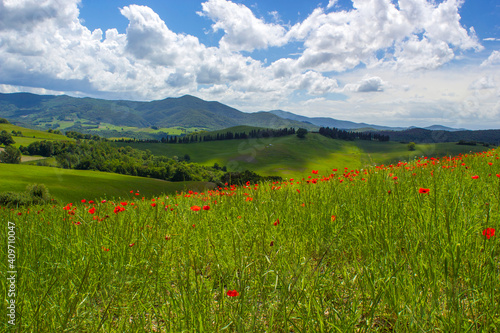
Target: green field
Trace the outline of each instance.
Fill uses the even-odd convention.
[[[108,333],[137,332],[406,332],[497,332],[500,325],[499,243],[500,217],[500,152],[493,151],[437,160],[431,159],[349,172],[307,170],[301,180],[231,186],[201,193],[141,197],[128,194],[129,190],[145,192],[141,184],[106,177],[106,181],[125,183],[120,191],[127,192],[121,199],[93,202],[87,189],[100,183],[67,178],[68,187],[71,182],[78,199],[38,206],[0,209],[0,242],[5,248],[0,254],[0,271],[5,272],[1,281],[6,303],[0,309],[0,332],[85,332]],[[23,174],[40,171],[24,169]],[[102,197],[110,197],[103,187]]]
[[[298,177],[307,170],[316,169],[324,171],[334,168],[364,168],[369,165],[396,163],[401,160],[411,161],[416,157],[425,156],[434,157],[456,155],[461,153],[482,151],[488,149],[481,146],[460,146],[453,143],[418,144],[413,152],[408,151],[407,145],[395,142],[351,141],[333,140],[315,133],[310,133],[303,139],[299,139],[295,135],[275,138],[215,141],[185,144],[115,143],[119,146],[129,145],[134,148],[145,150],[149,149],[154,155],[176,156],[181,158],[187,153],[193,162],[211,166],[217,163],[221,166],[226,166],[231,171],[241,171],[248,169],[263,175],[279,175],[285,177]]]
[[[77,170],[72,170],[50,167],[44,167],[27,165],[3,164],[0,164],[0,192],[5,192],[9,191],[18,192],[22,192],[28,184],[37,183],[42,183],[46,185],[51,195],[61,202],[76,202],[83,198],[92,199],[120,197],[124,197],[128,195],[131,190],[140,190],[141,195],[148,196],[158,195],[162,193],[172,193],[189,189],[194,189],[200,191],[207,187],[212,187],[214,184],[203,182],[171,182],[154,179],[129,176],[117,174],[93,171]]]
[[[31,143],[37,141],[49,140],[58,141],[63,141],[61,140],[70,141],[75,141],[69,138],[64,135],[50,133],[46,131],[35,130],[17,126],[10,124],[0,124],[0,131],[6,130],[9,134],[13,131],[21,131],[23,136],[11,136],[16,143],[12,146],[18,147],[22,145],[27,146]]]

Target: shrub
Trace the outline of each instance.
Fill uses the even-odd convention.
[[[46,203],[53,200],[48,190],[44,184],[31,184],[27,186],[25,191],[20,193],[8,192],[0,193],[0,205],[9,206],[21,206],[41,204]]]

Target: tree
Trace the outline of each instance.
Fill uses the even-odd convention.
[[[307,129],[303,128],[299,128],[296,133],[297,137],[302,138],[300,139],[304,139],[308,132]]]
[[[6,131],[4,129],[0,134],[0,144],[2,144],[6,146],[10,145],[15,143],[16,142],[12,139],[12,135]]]
[[[416,144],[413,142],[409,142],[407,146],[409,151],[415,151],[416,149]]]
[[[9,124],[9,121],[8,120],[4,118],[0,118],[0,124]]]
[[[5,151],[0,152],[0,162],[5,163],[15,164],[19,164],[21,161],[21,153],[19,149],[9,145],[3,150]]]

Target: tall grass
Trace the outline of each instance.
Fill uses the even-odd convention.
[[[482,233],[485,228],[499,228],[500,164],[496,150],[480,154],[378,167],[365,170],[337,170],[328,175],[312,173],[299,180],[239,187],[231,186],[208,192],[146,198],[127,192],[119,202],[97,200],[58,205],[34,206],[26,210],[1,209],[0,218],[5,229],[8,220],[16,223],[18,268],[17,329],[24,332],[310,332],[436,331],[451,332],[471,331],[494,332],[500,325],[499,243],[496,237],[486,238]],[[0,262],[2,272],[7,271],[7,258],[3,251]],[[7,244],[5,233],[1,232],[1,244]],[[3,329],[14,329],[2,321]],[[235,289],[237,296],[227,296]]]

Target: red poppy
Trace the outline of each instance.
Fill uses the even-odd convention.
[[[135,245],[135,243],[131,243],[130,245],[129,243],[129,247],[131,247]]]
[[[495,175],[500,178],[500,174]]]
[[[151,203],[152,208],[153,207],[156,207],[156,203]]]
[[[430,189],[422,188],[420,188],[419,191],[419,193],[426,194],[428,194],[430,191]]]
[[[336,219],[336,216],[334,215],[331,216],[331,220],[333,223]]]
[[[270,244],[270,246],[274,246],[274,241],[271,241]]]
[[[82,203],[86,203],[86,199],[82,199],[81,201]]]
[[[314,174],[318,174],[319,171],[317,170],[312,170],[313,175]]]
[[[88,212],[88,213],[93,214],[94,214],[96,210],[95,207],[92,207]]]
[[[165,238],[165,240],[170,240],[171,238],[171,236],[170,235],[166,235]]]
[[[240,295],[239,294],[236,290],[228,290],[227,292],[227,296],[231,297],[235,297]]]
[[[193,211],[198,211],[202,208],[201,207],[194,205],[196,206],[192,206],[191,209]]]
[[[485,236],[487,239],[491,239],[489,238],[495,236],[495,229],[493,228],[487,228],[485,229],[484,229],[482,233],[484,237]]]
[[[280,222],[278,218],[273,224],[274,226],[278,226],[276,225],[280,224]]]
[[[204,207],[203,205],[203,210],[204,210],[208,211],[210,208],[210,206],[206,205]]]
[[[478,175],[474,175],[473,177],[472,175],[472,179],[477,179],[480,177]]]

